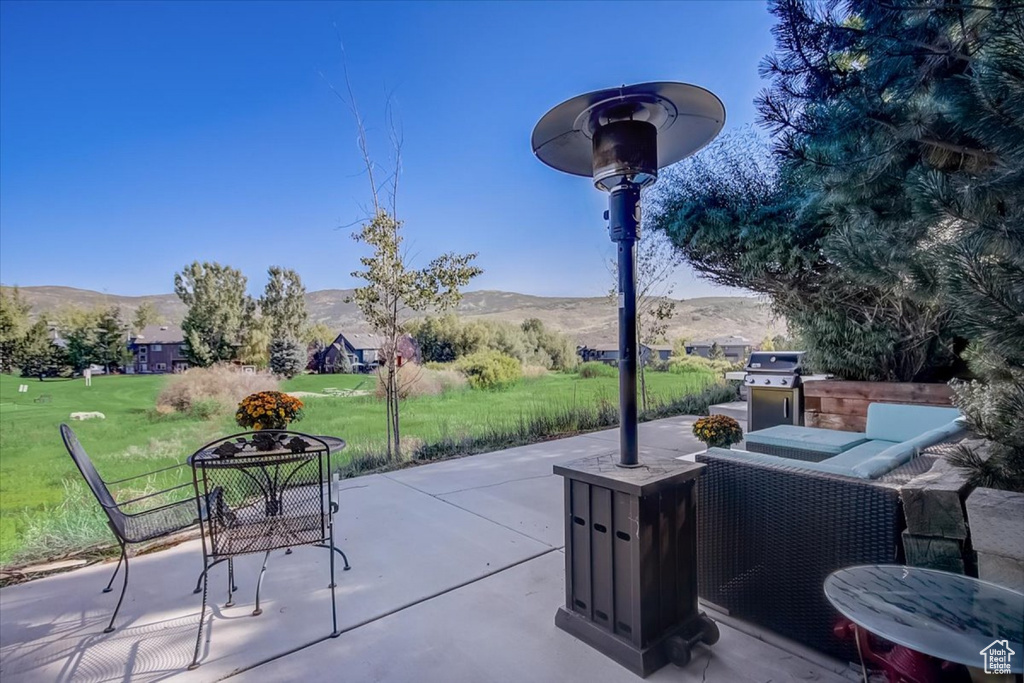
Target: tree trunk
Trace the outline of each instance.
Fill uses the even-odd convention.
[[[645,413],[648,409],[648,398],[645,373],[646,373],[645,364],[641,363],[639,373],[641,392],[642,409]]]

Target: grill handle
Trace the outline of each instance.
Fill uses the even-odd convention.
[[[789,419],[789,399],[788,397],[784,399],[783,406],[783,418]]]

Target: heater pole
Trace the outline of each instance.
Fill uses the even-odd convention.
[[[609,232],[611,240],[617,244],[618,285],[619,362],[620,442],[619,467],[639,467],[638,447],[637,374],[638,350],[636,316],[635,246],[639,234],[639,215],[640,185],[626,180],[611,189],[609,196]]]

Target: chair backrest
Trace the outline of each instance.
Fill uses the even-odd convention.
[[[115,533],[123,540],[125,527],[125,518],[105,483],[98,473],[74,432],[67,424],[60,424],[60,431],[63,441],[68,452],[95,497],[105,512]]]
[[[296,432],[263,430],[236,435],[212,442],[190,457],[197,496],[207,504],[207,513],[201,524],[205,551],[217,558],[327,541],[333,505],[330,483],[330,448],[322,439]]]
[[[900,442],[909,440],[936,428],[942,427],[961,416],[957,408],[949,407],[882,403],[872,403],[868,405],[866,433],[867,439]]]

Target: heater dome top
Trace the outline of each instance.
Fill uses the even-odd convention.
[[[695,153],[718,135],[725,123],[725,109],[718,97],[704,88],[678,82],[652,82],[595,91],[574,97],[551,109],[537,124],[532,135],[533,151],[542,162],[556,169],[570,174],[587,177],[593,177],[593,139],[595,130],[607,124],[618,121],[645,121],[657,127],[657,156],[659,169],[673,164]]]

